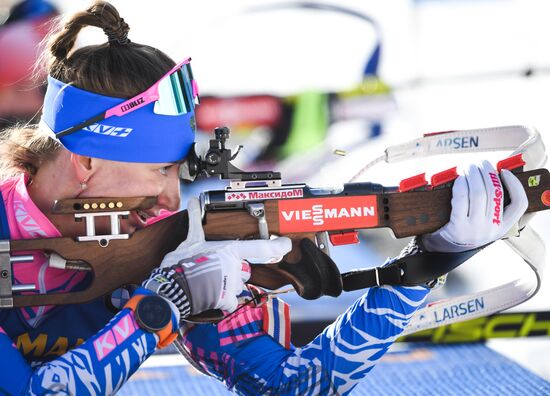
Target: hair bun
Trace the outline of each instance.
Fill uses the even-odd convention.
[[[58,80],[85,90],[107,96],[126,98],[130,98],[144,91],[152,85],[174,66],[175,62],[159,50],[149,46],[131,42],[128,38],[129,26],[114,6],[106,1],[96,1],[86,9],[70,15],[58,29],[57,33],[50,35],[49,40],[49,51],[42,56],[43,63],[47,64],[49,75]],[[79,32],[86,27],[94,27],[100,29],[108,36],[109,44],[105,41],[99,44],[87,45],[74,49]]]
[[[117,44],[122,45],[128,44],[130,41],[128,38],[128,33],[130,29],[128,24],[124,20],[123,18],[120,18],[118,26],[114,28],[110,26],[105,26],[103,29],[108,38],[108,42]]]
[[[98,19],[99,25],[107,36],[109,44],[115,44],[124,45],[130,42],[128,38],[128,33],[130,29],[129,25],[120,16],[116,8],[107,2],[103,1],[96,1],[87,11]]]

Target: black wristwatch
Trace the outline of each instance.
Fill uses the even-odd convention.
[[[172,315],[172,311],[168,301],[158,295],[146,295],[138,301],[134,311],[136,321],[140,328],[149,332],[154,333],[158,332],[171,323]]]

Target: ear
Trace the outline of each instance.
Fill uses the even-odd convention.
[[[71,161],[74,170],[77,177],[80,182],[85,182],[90,179],[91,175],[94,173],[94,169],[92,165],[91,157],[84,156],[73,153],[71,153]]]

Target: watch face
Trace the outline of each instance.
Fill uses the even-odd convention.
[[[161,296],[151,295],[141,299],[137,305],[135,313],[136,319],[139,325],[144,329],[153,332],[161,330],[171,321],[172,311],[167,301],[162,298]]]

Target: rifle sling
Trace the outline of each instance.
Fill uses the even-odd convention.
[[[448,273],[466,261],[482,249],[481,247],[473,250],[457,253],[420,252],[414,255],[402,257],[385,266],[363,270],[355,270],[348,272],[342,274],[343,291],[351,291],[372,287],[385,285],[402,286],[414,286],[423,285],[439,277]]]

